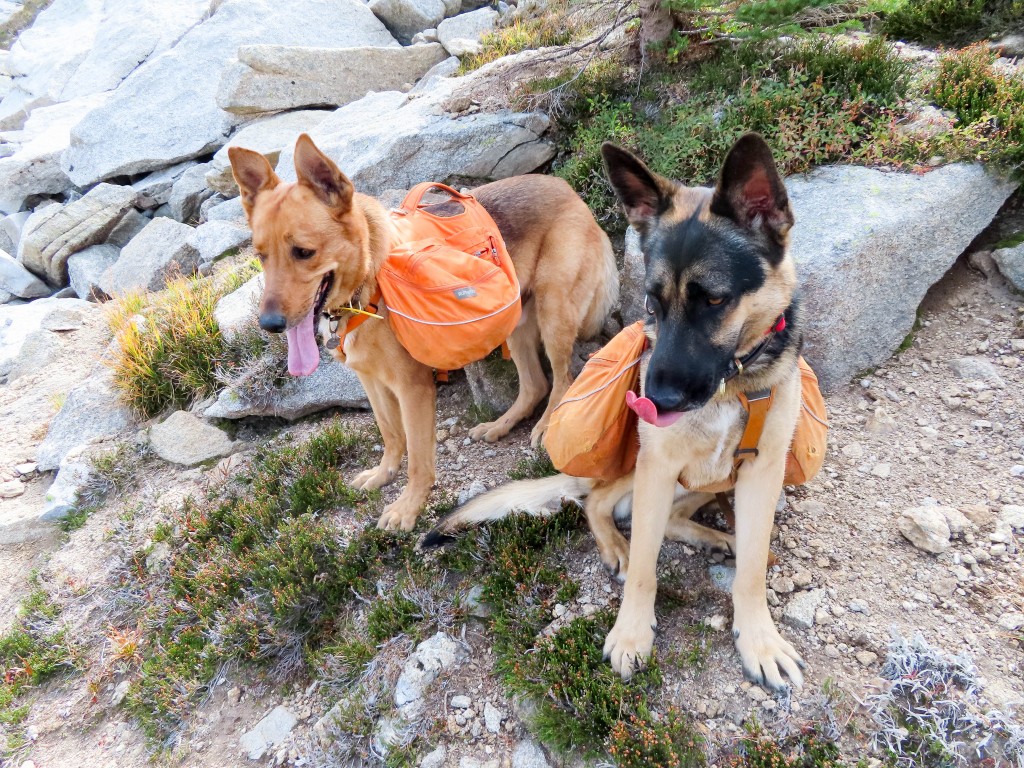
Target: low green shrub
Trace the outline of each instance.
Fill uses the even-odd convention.
[[[885,33],[895,38],[932,44],[961,44],[979,39],[1017,25],[1024,19],[1024,3],[1020,0],[908,0],[886,14],[883,26]]]

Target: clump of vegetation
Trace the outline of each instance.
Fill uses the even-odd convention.
[[[609,139],[639,152],[656,172],[694,185],[712,182],[729,147],[744,132],[752,130],[764,133],[784,173],[800,172],[826,162],[872,161],[885,154],[887,160],[899,160],[899,151],[893,153],[895,108],[908,93],[910,66],[891,51],[883,40],[875,38],[865,43],[843,43],[831,38],[811,38],[790,45],[765,41],[747,42],[694,66],[684,92],[663,107],[666,94],[678,89],[679,73],[672,67],[653,74],[637,97],[636,86],[624,81],[621,67],[612,63],[593,68],[564,100],[563,140],[566,151],[555,171],[577,189],[601,218],[608,219],[615,206],[601,168],[600,143]]]
[[[205,277],[179,278],[171,281],[165,290],[158,293],[131,293],[112,303],[109,320],[116,342],[111,364],[115,382],[125,403],[144,418],[153,417],[171,408],[184,408],[216,391],[219,367],[229,364],[228,347],[214,317],[214,310],[218,300],[239,287],[257,272],[258,266],[247,264],[221,278]]]
[[[60,609],[43,589],[37,588],[22,603],[13,627],[0,637],[0,734],[6,738],[6,751],[16,750],[24,744],[24,737],[16,729],[29,714],[29,704],[18,704],[20,698],[32,688],[63,671],[76,668],[80,653],[68,628],[59,624]]]
[[[929,88],[929,94],[940,107],[951,110],[958,118],[962,132],[971,139],[971,147],[976,158],[1019,172],[1024,168],[1024,110],[1020,109],[1024,101],[1024,79],[997,72],[992,65],[996,56],[981,43],[962,50],[948,53],[941,59],[938,71]]]
[[[733,768],[841,768],[848,764],[842,760],[838,745],[834,741],[822,737],[812,730],[780,741],[764,733],[755,722],[748,730],[748,735],[741,740],[737,754],[730,759],[729,765]]]
[[[627,720],[618,720],[612,728],[609,737],[609,753],[621,768],[649,768],[654,765],[663,768],[703,768],[706,764],[701,739],[686,716],[675,707],[670,707],[663,717],[657,718],[649,715],[643,718],[633,715]]]
[[[579,15],[570,9],[568,0],[556,0],[546,6],[541,13],[535,16],[514,16],[481,39],[481,52],[464,56],[458,74],[468,73],[502,57],[528,50],[567,44],[583,33],[586,28]]]
[[[1024,17],[1024,3],[1020,0],[906,0],[886,14],[883,27],[885,32],[895,38],[933,44],[961,44],[979,39],[1020,22]]]
[[[66,533],[82,527],[90,516],[101,507],[111,493],[123,494],[136,486],[138,479],[138,471],[145,452],[133,445],[121,442],[116,448],[98,455],[91,460],[92,470],[83,488],[79,491],[76,508],[61,521],[60,525]]]
[[[559,472],[544,449],[539,449],[531,456],[527,456],[519,460],[515,468],[509,472],[509,479],[514,480],[532,479],[552,476]]]
[[[332,639],[358,595],[376,595],[376,580],[390,567],[410,560],[412,539],[380,531],[371,526],[346,539],[331,516],[336,509],[353,509],[376,517],[376,495],[369,498],[345,485],[339,470],[362,465],[372,439],[334,421],[300,447],[274,444],[259,450],[248,470],[236,474],[220,493],[205,499],[189,499],[174,521],[174,552],[158,598],[144,617],[146,643],[141,650],[144,660],[128,699],[150,738],[163,739],[172,735],[196,698],[206,691],[220,666],[229,659],[275,663],[275,673],[286,677],[304,669],[313,655]],[[380,627],[407,626],[409,610],[404,603],[379,616]],[[136,554],[137,572],[145,574],[145,553]]]

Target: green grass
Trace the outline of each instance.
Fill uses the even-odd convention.
[[[124,402],[143,418],[151,418],[173,408],[186,408],[194,402],[213,393],[217,389],[219,370],[232,362],[231,351],[214,318],[214,309],[218,300],[239,287],[257,272],[257,267],[250,262],[221,278],[205,277],[179,278],[170,282],[165,290],[158,293],[135,293],[122,297],[112,304],[109,320],[117,344],[111,362],[115,383]]]
[[[828,37],[806,38],[792,45],[753,40],[721,52],[700,64],[663,68],[651,73],[640,93],[613,60],[590,70],[564,99],[561,127],[562,154],[554,172],[571,183],[603,220],[609,220],[616,207],[601,167],[600,144],[610,139],[640,153],[657,173],[692,184],[712,183],[729,146],[746,131],[759,131],[766,137],[784,174],[803,171],[821,163],[884,160],[899,162],[906,153],[921,154],[917,148],[901,146],[893,130],[897,107],[910,88],[910,67],[877,38],[865,43],[844,43]],[[558,83],[534,84],[534,90],[550,88]]]
[[[295,446],[271,444],[258,451],[249,470],[236,475],[222,491],[206,499],[188,499],[173,521],[174,534],[165,528],[173,549],[167,577],[145,575],[145,553],[136,554],[137,569],[144,581],[135,588],[158,594],[143,618],[148,641],[142,648],[143,662],[127,699],[149,737],[158,743],[171,737],[199,697],[204,694],[219,667],[230,659],[272,664],[280,676],[299,674],[324,645],[331,643],[359,595],[376,595],[376,580],[395,566],[409,562],[413,539],[380,532],[371,524],[350,537],[343,536],[332,516],[338,510],[376,519],[379,494],[369,498],[345,485],[341,473],[366,463],[373,436],[354,432],[333,420],[305,443]],[[397,603],[392,610],[381,609],[375,627],[409,626],[405,603]]]
[[[545,7],[539,16],[511,19],[486,35],[481,39],[482,51],[463,57],[457,74],[466,74],[500,58],[527,50],[567,44],[585,32],[585,26],[571,13],[569,0],[554,0]]]
[[[538,449],[533,456],[528,456],[520,459],[515,468],[508,473],[511,480],[518,480],[531,479],[552,476],[559,473],[544,449]]]
[[[947,44],[963,44],[1005,31],[1024,22],[1024,3],[1019,0],[907,0],[885,15],[883,27],[885,33],[895,38],[920,42],[932,45]]]
[[[6,747],[0,751],[9,753],[23,746],[24,736],[16,729],[27,717],[31,706],[22,700],[32,689],[62,672],[75,669],[81,654],[69,628],[58,624],[60,609],[43,589],[36,588],[21,604],[13,627],[0,637],[0,737],[6,739]]]

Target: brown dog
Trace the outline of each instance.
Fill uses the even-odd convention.
[[[288,333],[290,370],[294,375],[306,375],[315,369],[319,354],[315,333],[320,314],[354,302],[368,303],[376,288],[376,275],[392,247],[394,232],[387,212],[375,199],[355,192],[351,182],[305,133],[297,141],[294,158],[298,182],[282,183],[262,154],[239,148],[229,150],[232,168],[266,276],[260,309],[260,326],[269,332]],[[483,185],[472,192],[496,222],[515,265],[523,297],[523,317],[508,341],[520,384],[517,400],[500,419],[474,427],[472,438],[495,442],[532,413],[550,390],[549,405],[531,433],[534,446],[539,444],[552,410],[571,383],[570,360],[575,340],[595,336],[618,295],[618,279],[611,244],[585,204],[563,180],[543,175],[526,175]],[[370,320],[357,327],[332,354],[358,373],[385,441],[381,464],[354,477],[352,486],[364,490],[378,489],[396,478],[404,454],[409,453],[409,483],[396,502],[386,507],[378,523],[381,528],[411,530],[435,482],[435,387],[431,369],[413,359],[397,340],[386,321]],[[550,364],[554,384],[548,383],[538,354],[542,342]]]

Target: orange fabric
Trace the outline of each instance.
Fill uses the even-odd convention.
[[[399,233],[398,244],[392,249],[376,278],[388,309],[388,322],[400,342],[417,361],[437,369],[455,370],[482,358],[504,342],[518,324],[521,314],[520,286],[513,265],[496,224],[475,198],[440,184],[425,182],[411,189],[400,208],[392,213],[392,220]],[[464,207],[464,212],[448,217],[436,216],[420,204],[425,192],[434,188],[443,190]]]
[[[646,344],[642,321],[627,327],[593,356],[552,414],[543,443],[557,469],[568,475],[605,480],[618,479],[634,469],[639,447],[637,416],[625,404],[626,391],[639,391],[639,361]],[[798,362],[801,386],[801,408],[786,464],[785,485],[801,485],[812,479],[822,467],[827,443],[827,412],[817,378],[802,356]],[[774,399],[774,391],[759,393],[739,394],[739,400],[748,414],[747,423],[734,455],[733,469],[729,477],[719,483],[689,490],[720,494],[734,488],[742,461],[755,457],[767,416]]]
[[[616,335],[607,345],[593,355],[553,412],[544,439],[544,445],[554,465],[563,473],[575,476],[611,480],[628,474],[635,465],[639,444],[636,414],[625,405],[626,392],[639,389],[640,357],[646,345],[642,322],[637,322]]]

